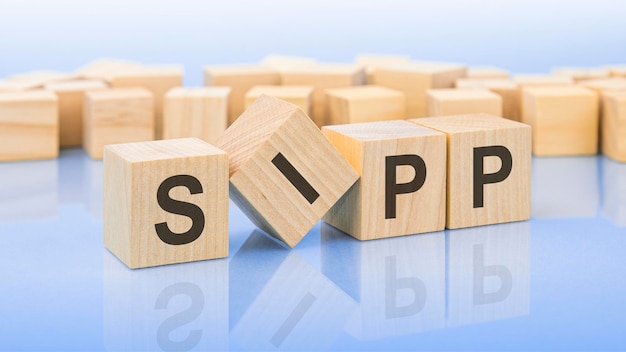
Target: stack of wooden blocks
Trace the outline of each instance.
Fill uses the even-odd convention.
[[[354,64],[324,64],[313,59],[272,55],[257,64],[205,67],[204,72],[205,87],[182,88],[183,70],[181,66],[152,66],[117,60],[98,60],[70,74],[44,71],[14,76],[0,82],[0,161],[7,161],[58,157],[59,148],[81,146],[94,159],[104,158],[104,245],[132,269],[228,256],[228,197],[232,199],[259,228],[293,248],[320,219],[358,239],[367,240],[530,219],[530,155],[591,155],[601,151],[612,159],[626,163],[626,75],[620,67],[601,69],[555,68],[552,75],[519,75],[512,78],[506,70],[492,67],[468,67],[455,63],[415,62],[404,56],[359,55]]]

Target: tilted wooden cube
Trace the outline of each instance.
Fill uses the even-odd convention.
[[[465,89],[473,88],[474,89],[488,89],[501,97],[502,101],[502,116],[515,121],[520,121],[520,100],[517,83],[509,79],[483,79],[461,78],[456,80],[455,84],[456,88]]]
[[[182,86],[183,80],[183,67],[178,65],[146,66],[138,68],[121,70],[114,73],[111,82],[111,87],[141,87],[146,89],[153,93],[155,121],[154,123],[155,133],[154,139],[162,139],[163,119],[163,103],[165,94],[172,88]]]
[[[66,147],[81,146],[83,141],[83,109],[84,93],[88,91],[108,89],[108,85],[102,81],[96,80],[75,80],[73,81],[68,81],[46,84],[44,88],[53,92],[57,95],[59,102],[59,120],[60,138],[59,142],[61,147]]]
[[[5,93],[0,94],[0,161],[12,161],[34,159],[54,158],[58,156],[59,146],[58,99],[53,92],[43,91],[36,91]]]
[[[375,77],[375,73],[377,68],[379,67],[392,65],[410,63],[410,60],[409,56],[401,55],[361,54],[356,56],[355,63],[360,66],[364,66],[366,70],[366,83],[370,85],[376,84]]]
[[[329,126],[322,127],[322,132],[348,161],[360,176],[360,180],[334,205],[324,218],[326,222],[360,240],[367,240],[443,230],[445,225],[446,161],[446,134],[402,120]]]
[[[83,147],[92,159],[102,159],[104,146],[108,144],[128,143],[132,142],[149,141],[154,139],[154,99],[151,92],[143,88],[118,88],[109,90],[90,91],[85,93],[83,128]]]
[[[358,175],[347,162],[326,139],[305,113],[300,110],[297,106],[269,96],[262,96],[247,109],[225,133],[218,143],[219,147],[229,153],[230,161],[230,187],[231,197],[242,210],[261,229],[293,248],[315,224],[348,189],[358,179]]]
[[[476,79],[505,79],[509,78],[510,74],[507,70],[496,67],[486,66],[470,66],[467,71],[467,78]]]
[[[447,212],[446,227],[450,229],[525,220],[530,219],[531,141],[531,129],[528,125],[487,114],[475,114],[414,119],[411,122],[446,133],[448,142],[447,147],[448,162],[447,175]]]
[[[467,67],[457,64],[421,62],[413,62],[411,63],[380,67],[376,70],[375,77],[375,81],[379,85],[404,92],[407,100],[407,117],[412,118],[427,116],[427,99],[426,92],[428,89],[441,88],[453,88],[455,80],[466,76]]]
[[[231,89],[227,87],[186,88],[178,87],[172,89],[165,95],[163,117],[163,138],[167,139],[191,137],[196,137],[210,143],[216,143],[227,127],[228,119],[228,99]]]
[[[194,138],[109,145],[105,148],[104,163],[104,245],[130,268],[137,268],[226,257],[228,253],[228,157],[226,153],[207,143]]]
[[[406,99],[404,93],[384,87],[372,85],[360,86],[330,89],[326,90],[327,108],[327,123],[330,125],[352,123],[402,119],[406,119]]]
[[[204,86],[227,86],[231,88],[231,92],[229,97],[228,116],[228,125],[230,125],[243,113],[245,104],[245,94],[253,87],[259,85],[277,85],[281,84],[279,72],[275,69],[271,67],[259,65],[226,65],[222,66],[210,66],[204,67]]]
[[[308,85],[314,88],[312,99],[313,104],[311,118],[319,127],[330,124],[327,114],[327,103],[325,90],[331,88],[354,86],[365,84],[365,72],[363,67],[355,65],[343,64],[316,64],[318,65],[296,68],[286,69],[281,72],[282,85]]]
[[[437,116],[456,115],[478,113],[486,113],[498,116],[502,116],[502,98],[496,94],[487,89],[431,89],[427,91],[428,103],[428,116]]]
[[[296,105],[301,109],[309,116],[311,116],[312,110],[312,102],[313,86],[255,86],[248,91],[245,96],[245,107],[246,109],[258,99],[262,94],[278,98]]]
[[[590,90],[577,86],[529,87],[523,90],[523,109],[522,122],[532,125],[533,131],[533,154],[540,156],[573,155],[592,155],[597,153],[598,145],[599,104],[597,94]]]
[[[602,128],[602,153],[617,161],[626,162],[626,91],[611,91],[609,92],[604,92],[602,97],[603,103]]]

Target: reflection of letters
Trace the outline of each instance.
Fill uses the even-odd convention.
[[[385,271],[386,275],[385,286],[385,318],[389,319],[412,316],[418,313],[423,309],[426,302],[426,286],[421,280],[416,277],[409,277],[397,278],[396,275],[396,256],[387,256],[385,259]],[[402,289],[410,289],[413,293],[414,300],[409,304],[398,307],[398,297],[397,292]]]
[[[304,296],[288,317],[283,323],[272,337],[270,341],[274,346],[279,347],[306,313],[311,307],[317,298],[309,292]]]
[[[473,248],[473,301],[474,305],[487,304],[499,302],[505,300],[511,292],[512,288],[512,275],[510,270],[504,265],[484,265],[485,257],[483,244],[476,244]],[[490,276],[498,277],[501,285],[497,291],[487,293],[485,287],[485,279]]]
[[[165,351],[187,351],[192,349],[199,343],[202,336],[202,330],[197,329],[189,331],[188,336],[181,341],[172,341],[169,336],[174,330],[194,321],[200,316],[204,307],[204,295],[201,289],[196,284],[188,283],[179,283],[173,284],[163,289],[157,298],[155,305],[155,309],[166,309],[171,299],[178,295],[184,295],[189,297],[191,302],[189,308],[173,315],[165,320],[157,329],[157,342],[160,348]]]

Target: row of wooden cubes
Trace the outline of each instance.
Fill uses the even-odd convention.
[[[270,96],[261,96],[226,131],[215,146],[197,139],[180,139],[111,145],[104,149],[104,244],[131,268],[221,257],[228,255],[228,196],[262,230],[291,247],[295,246],[320,219],[361,240],[381,238],[523,220],[530,218],[530,191],[531,135],[529,126],[492,115],[482,114],[324,126],[321,131],[302,110],[295,105]]]

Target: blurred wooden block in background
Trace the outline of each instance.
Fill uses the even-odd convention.
[[[578,86],[549,86],[547,87],[528,87],[523,89],[523,109],[522,122],[532,125],[533,131],[533,154],[540,156],[577,155],[592,155],[597,153],[598,147],[599,101],[596,93],[588,89]]]
[[[334,205],[324,217],[324,221],[360,240],[367,240],[443,230],[445,225],[446,159],[446,134],[402,120],[373,122],[322,127],[322,132],[348,161],[360,176],[360,180]]]
[[[501,97],[502,101],[502,116],[515,121],[520,121],[520,108],[518,88],[517,83],[510,79],[481,79],[461,78],[456,80],[455,84],[457,88],[464,89],[474,88],[475,89],[488,89]]]
[[[262,95],[272,96],[296,105],[299,107],[310,117],[312,112],[312,102],[313,86],[255,86],[248,91],[245,96],[245,108],[247,109],[252,103]]]
[[[327,111],[327,121],[330,125],[391,120],[406,119],[406,99],[404,93],[384,87],[371,85],[340,88],[326,89]]]
[[[266,66],[279,71],[286,69],[303,67],[317,64],[317,60],[313,58],[296,56],[276,54],[270,54],[265,57],[261,61],[260,65]]]
[[[626,64],[622,64],[624,65],[612,65],[608,66],[608,68],[612,77],[626,77]]]
[[[310,116],[317,125],[319,127],[329,124],[327,113],[325,89],[362,85],[365,83],[365,72],[363,68],[357,65],[341,64],[316,64],[318,65],[289,69],[281,71],[282,85],[305,85],[314,87],[312,99],[312,113]]]
[[[375,77],[375,73],[377,68],[382,66],[386,66],[398,64],[405,64],[410,62],[409,56],[403,55],[362,54],[356,56],[355,63],[360,66],[364,66],[366,71],[366,84],[372,85],[376,84]]]
[[[467,78],[478,79],[506,79],[510,77],[510,73],[506,70],[501,68],[488,66],[470,66],[467,71]]]
[[[575,84],[574,80],[570,77],[558,76],[546,74],[520,74],[513,77],[518,86],[518,96],[520,107],[519,117],[521,122],[524,115],[523,89],[527,87],[557,86],[571,86]]]
[[[210,66],[204,67],[204,86],[227,86],[231,88],[231,92],[229,97],[228,116],[228,125],[230,125],[243,113],[245,104],[245,94],[253,87],[259,85],[281,85],[279,72],[275,69],[267,66],[257,65],[226,65],[224,66]]]
[[[43,88],[44,84],[71,80],[76,78],[75,74],[55,71],[32,71],[34,72],[29,72],[17,74],[10,76],[5,79],[0,81],[0,92],[15,92],[36,89]]]
[[[494,93],[487,89],[431,89],[427,91],[428,101],[428,116],[435,116],[458,115],[478,113],[485,113],[498,116],[502,116],[502,99],[498,94]]]
[[[607,91],[602,94],[603,107],[602,120],[602,153],[617,161],[626,162],[626,90],[624,91]]]
[[[230,186],[231,198],[248,217],[260,228],[272,236],[284,242],[290,247],[294,247],[349,188],[358,179],[358,175],[347,162],[328,141],[310,119],[295,105],[273,97],[261,96],[227,130],[217,145],[229,154],[230,164]]]
[[[0,161],[16,161],[21,160],[55,158],[58,156],[59,146],[58,99],[54,93],[41,90],[24,92],[4,93],[0,94]]]
[[[609,68],[593,67],[556,67],[552,69],[552,73],[556,76],[561,76],[570,78],[576,82],[581,82],[586,80],[595,79],[602,79],[611,77]]]
[[[407,64],[400,64],[380,67],[376,70],[375,77],[375,81],[379,85],[404,92],[407,100],[406,110],[407,117],[411,118],[427,116],[427,99],[426,92],[428,89],[449,88],[453,88],[456,79],[461,78],[466,76],[466,67],[460,64],[444,63],[418,62],[412,62]]]
[[[83,110],[84,93],[88,91],[108,89],[108,85],[102,81],[96,80],[73,80],[46,84],[44,88],[55,93],[59,101],[59,123],[60,137],[59,141],[60,147],[65,147],[82,146],[83,136]]]
[[[172,88],[182,86],[183,82],[183,67],[179,65],[165,65],[161,66],[146,66],[130,69],[120,70],[114,73],[111,82],[112,87],[142,87],[152,92],[154,100],[155,128],[155,135],[154,139],[161,139],[163,126],[163,102],[165,94]]]
[[[228,157],[226,153],[207,143],[194,138],[110,145],[104,149],[104,207],[103,211],[104,245],[116,256],[130,268],[137,268],[226,257],[228,252]]]
[[[228,120],[228,99],[231,89],[227,87],[214,87],[188,88],[176,87],[166,93],[164,101],[163,124],[163,139],[196,137],[212,144],[216,143],[226,129]]]
[[[104,146],[110,144],[150,141],[154,139],[154,99],[151,92],[143,88],[114,88],[114,89],[91,91],[85,93],[83,120],[83,147],[89,156],[94,159],[102,159]]]
[[[525,220],[530,219],[531,173],[531,129],[528,125],[487,114],[475,114],[414,119],[409,121],[443,132],[447,134],[447,206],[446,227],[450,229]]]
[[[599,94],[606,91],[626,90],[626,77],[616,77],[612,78],[600,79],[587,80],[580,82],[579,85],[593,90]]]
[[[75,74],[78,78],[94,80],[100,80],[111,83],[115,74],[121,71],[126,71],[143,67],[141,63],[123,60],[106,58],[102,58],[91,62],[81,67],[75,71]]]

